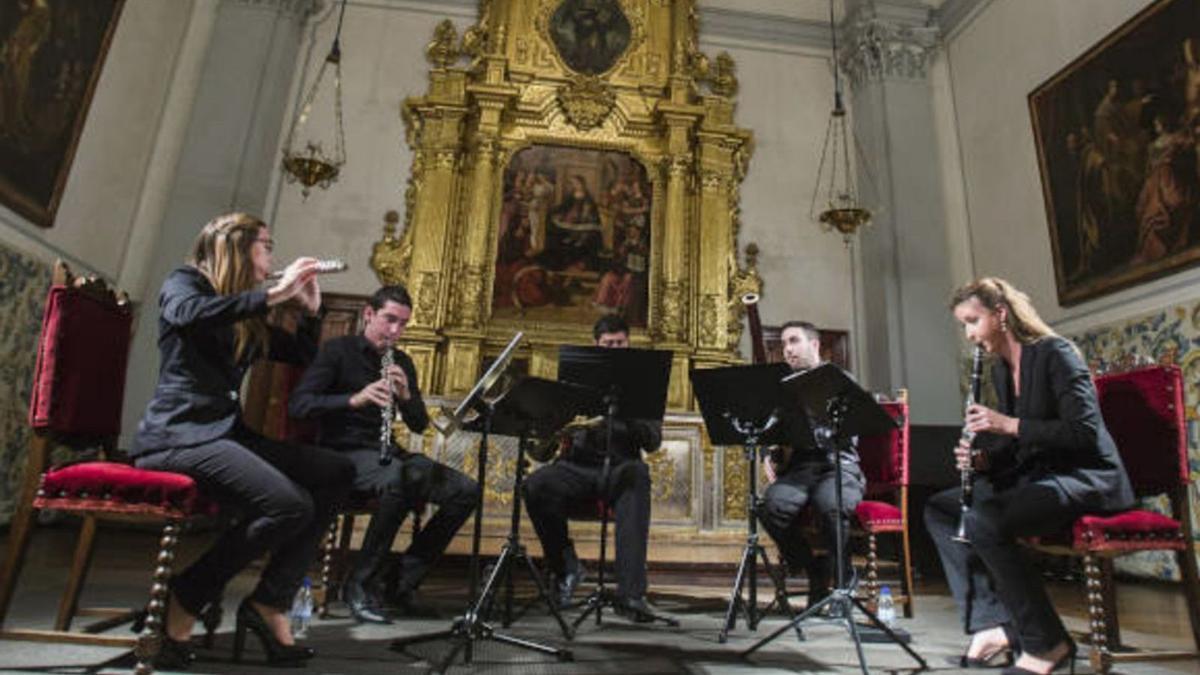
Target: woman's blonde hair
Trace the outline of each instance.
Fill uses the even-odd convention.
[[[977,299],[983,307],[995,313],[1002,308],[1008,309],[1005,325],[1022,344],[1030,344],[1045,337],[1057,335],[1038,314],[1027,295],[1005,280],[997,277],[984,277],[963,286],[956,290],[950,303],[951,310],[973,298]]]
[[[205,275],[219,295],[231,295],[247,291],[257,285],[251,250],[266,224],[258,218],[242,212],[235,212],[217,217],[205,225],[195,241],[189,263]],[[269,343],[269,331],[264,317],[242,319],[235,324],[235,358],[239,361],[245,357],[251,347],[255,346],[265,352]]]

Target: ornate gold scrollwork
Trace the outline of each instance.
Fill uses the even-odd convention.
[[[455,323],[463,327],[474,327],[479,324],[483,311],[484,272],[481,266],[472,265],[463,268],[455,282],[457,293],[456,301],[453,307],[455,314]]]
[[[723,504],[722,515],[724,519],[741,519],[746,517],[747,513],[746,495],[748,488],[749,477],[742,449],[730,446],[722,448],[722,464],[723,476],[722,489]]]
[[[686,337],[687,327],[687,320],[685,312],[685,303],[686,285],[681,282],[668,282],[665,286],[662,296],[662,329],[663,337],[668,340],[682,340]]]
[[[700,342],[702,346],[711,347],[723,347],[718,332],[719,323],[718,314],[722,298],[714,294],[705,294],[701,299],[699,311],[698,326],[700,333]]]
[[[413,323],[429,325],[433,323],[433,314],[436,310],[439,277],[438,273],[431,271],[423,271],[418,281],[415,301],[417,305],[413,307]]]
[[[725,190],[729,188],[732,182],[732,178],[727,171],[709,170],[704,170],[700,177],[701,190],[708,192],[716,192]]]
[[[381,284],[388,285],[405,283],[409,272],[413,247],[411,229],[406,226],[401,236],[397,239],[395,229],[400,217],[396,211],[390,209],[385,215],[384,238],[373,245],[370,264]]]
[[[426,58],[437,68],[445,69],[454,64],[462,53],[458,45],[458,36],[456,28],[450,20],[446,19],[439,23],[435,29],[434,36],[431,42],[426,45]]]
[[[653,500],[662,503],[668,502],[674,497],[675,493],[677,466],[675,460],[669,456],[665,447],[656,452],[650,453],[645,456],[651,478],[651,483],[653,491]]]
[[[567,86],[559,90],[558,100],[568,120],[578,128],[585,131],[600,125],[607,118],[615,104],[616,98],[612,91],[597,76],[577,75],[571,78]]]

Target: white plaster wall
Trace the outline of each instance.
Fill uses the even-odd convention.
[[[39,228],[11,211],[0,207],[0,241],[47,262],[61,256],[78,268],[93,271],[114,281],[119,277],[155,145],[174,68],[193,9],[193,0],[126,0],[90,106],[54,225],[47,229]]]
[[[322,288],[327,291],[366,294],[379,284],[368,263],[372,245],[382,237],[383,216],[388,209],[404,213],[404,194],[412,157],[405,141],[400,109],[404,97],[422,95],[427,89],[428,64],[423,53],[437,23],[448,17],[454,20],[460,33],[474,21],[474,8],[394,0],[352,0],[346,10],[342,35],[343,100],[347,161],[338,180],[329,190],[314,189],[306,201],[302,198],[299,185],[282,183],[277,161],[274,195],[268,199],[268,220],[272,223],[277,246],[274,257],[281,263],[302,254],[342,258],[350,264],[349,272],[322,278]],[[329,49],[336,25],[337,14],[326,13],[315,18],[300,52],[302,60],[293,83],[293,102],[300,97],[299,78],[303,76],[306,91]],[[320,138],[329,139],[327,132],[332,126],[331,104],[323,105],[319,96],[308,126]],[[280,148],[287,133],[287,121],[280,133]],[[313,136],[303,133],[296,141]]]
[[[1027,97],[1031,91],[1147,5],[1150,0],[993,0],[955,33],[947,44],[950,95],[956,116],[970,251],[976,273],[1004,276],[1029,293],[1044,317],[1062,332],[1070,333],[1195,297],[1200,271],[1195,269],[1068,308],[1058,306],[1046,212],[1044,206]],[[952,165],[947,165],[947,180],[954,180]]]
[[[755,132],[755,150],[741,192],[741,247],[752,241],[760,245],[759,269],[765,283],[760,313],[764,323],[776,325],[790,319],[804,319],[822,327],[853,331],[854,305],[850,254],[839,235],[824,231],[809,215],[825,130],[832,107],[833,86],[828,53],[704,39],[700,46],[710,53],[726,49],[736,60],[740,82],[736,123]]]

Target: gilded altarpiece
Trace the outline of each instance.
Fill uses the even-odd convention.
[[[440,23],[425,50],[431,66],[426,93],[406,99],[400,108],[413,157],[403,223],[388,223],[372,254],[372,265],[383,283],[405,282],[414,296],[414,312],[402,345],[413,357],[430,400],[456,401],[518,329],[527,335],[517,358],[527,373],[553,379],[559,345],[591,343],[591,323],[600,312],[619,311],[630,315],[633,345],[674,352],[662,451],[647,456],[654,477],[654,541],[686,543],[696,556],[697,535],[711,535],[713,544],[740,546],[738,531],[746,509],[741,451],[709,448],[688,382],[688,370],[739,362],[743,292],[762,290],[753,259],[738,258],[738,192],[752,152],[752,134],[733,123],[738,83],[733,60],[724,52],[712,58],[698,51],[698,17],[692,0],[483,0],[477,22],[460,35],[450,20]],[[489,530],[498,538],[510,501],[516,440],[496,439],[486,489]],[[474,474],[476,436],[462,432],[446,439],[430,434],[419,441],[425,452]],[[673,557],[662,548],[651,545],[651,558]]]

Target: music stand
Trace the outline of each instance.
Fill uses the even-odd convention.
[[[573,631],[568,627],[556,605],[547,593],[544,581],[520,540],[520,519],[524,477],[528,466],[525,453],[532,438],[548,438],[564,427],[589,400],[599,397],[596,393],[578,386],[534,377],[522,377],[497,404],[493,415],[492,434],[518,437],[518,452],[514,478],[510,531],[476,604],[476,614],[490,618],[495,591],[502,579],[505,584],[505,610],[502,625],[506,628],[512,624],[513,583],[512,566],[521,561],[537,587],[538,595],[532,602],[545,601],[567,640],[573,639]]]
[[[476,503],[470,570],[470,598],[465,614],[455,618],[450,629],[394,639],[389,648],[401,652],[410,645],[449,638],[455,642],[444,658],[432,669],[431,673],[443,673],[450,667],[460,651],[464,653],[464,661],[469,664],[473,659],[474,642],[489,639],[514,646],[555,656],[563,662],[573,659],[572,652],[496,632],[484,619],[484,612],[494,588],[495,569],[489,579],[489,585],[482,594],[477,594],[479,577],[479,561],[482,533],[483,486],[485,482],[488,457],[488,440],[493,430],[493,422],[508,424],[512,421],[508,416],[498,416],[499,403],[506,400],[512,389],[496,401],[487,401],[491,388],[503,375],[523,334],[518,332],[497,359],[454,412],[442,431],[447,437],[466,424],[465,417],[472,410],[478,413],[478,417],[470,422],[471,429],[480,432],[477,484],[481,487]],[[556,613],[556,617],[570,640],[570,633],[561,616]],[[531,569],[540,591],[545,592],[536,571]],[[526,409],[515,403],[507,411]],[[532,391],[538,385],[529,385]],[[519,541],[514,541],[515,546],[519,547]]]
[[[598,404],[584,409],[583,414],[603,414],[606,419],[606,439],[600,481],[601,520],[600,563],[596,588],[584,601],[584,611],[573,624],[576,628],[594,612],[600,625],[603,609],[615,607],[617,596],[606,587],[603,562],[606,556],[607,515],[610,507],[610,478],[612,466],[612,422],[619,415],[626,419],[661,421],[665,413],[672,355],[671,351],[564,345],[559,350],[558,377],[560,381],[585,387],[604,394]],[[652,613],[652,620],[662,621],[671,627],[680,623],[672,617]]]
[[[795,413],[807,415],[812,422],[815,431],[823,427],[827,430],[826,434],[816,433],[819,442],[824,435],[833,446],[835,474],[835,499],[839,513],[843,510],[841,454],[850,450],[855,437],[879,435],[895,427],[897,422],[886,413],[871,396],[834,364],[827,363],[810,370],[795,373],[783,379],[784,390],[792,399]],[[928,664],[858,599],[854,597],[845,577],[842,544],[842,519],[840,515],[835,521],[835,556],[836,586],[829,595],[783,626],[742,652],[742,656],[746,657],[793,626],[797,626],[829,605],[836,620],[844,620],[854,645],[863,675],[869,675],[852,609],[856,607],[879,629],[917,661],[922,670],[928,668]]]
[[[749,478],[747,488],[747,537],[734,582],[719,642],[726,643],[729,632],[735,627],[739,612],[744,614],[747,628],[754,631],[764,616],[777,606],[791,619],[795,618],[786,591],[786,576],[781,580],[759,540],[757,513],[762,501],[758,493],[757,457],[761,447],[786,443],[783,426],[778,424],[789,399],[784,393],[782,379],[792,372],[784,363],[692,370],[690,376],[711,443],[715,446],[742,445]],[[757,564],[760,558],[775,587],[775,597],[767,609],[759,610]],[[797,624],[797,636],[804,639]],[[743,599],[744,587],[748,597]]]

